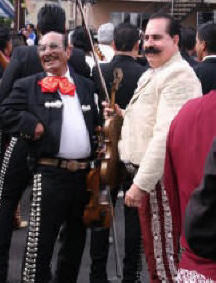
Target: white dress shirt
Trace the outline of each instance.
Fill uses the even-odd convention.
[[[80,159],[89,157],[91,150],[89,134],[85,123],[82,111],[77,92],[75,92],[74,96],[68,95],[63,95],[59,92],[61,99],[63,103],[62,120],[61,136],[60,141],[59,154],[58,152],[57,157],[68,159]],[[74,83],[72,78],[70,76],[69,68],[64,77],[68,78],[70,82]]]

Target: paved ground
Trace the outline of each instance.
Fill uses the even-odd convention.
[[[23,253],[24,245],[27,229],[22,229],[14,232],[13,236],[11,249],[10,253],[9,272],[9,279],[8,283],[20,283],[21,264]],[[116,209],[116,218],[119,249],[120,257],[122,262],[124,255],[123,249],[124,241],[124,237],[123,233],[124,229],[123,218],[123,201],[120,197],[117,202]],[[80,272],[78,282],[76,283],[89,283],[89,268],[90,264],[89,251],[89,230],[87,239]],[[113,244],[110,244],[110,250],[108,263],[107,268],[109,279],[113,279],[112,282],[115,283],[120,283],[122,280],[115,280],[115,264],[114,249]],[[26,221],[28,217],[29,192],[27,191],[23,197],[22,206],[22,218]],[[149,283],[144,257],[143,259],[143,270],[141,276],[142,283]],[[55,252],[54,254],[53,265],[55,264]]]

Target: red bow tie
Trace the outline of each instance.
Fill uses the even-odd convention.
[[[40,85],[41,85],[41,91],[44,92],[54,93],[59,89],[60,93],[66,95],[74,95],[75,93],[76,86],[70,82],[69,82],[67,78],[63,77],[53,76],[48,76],[37,83]]]

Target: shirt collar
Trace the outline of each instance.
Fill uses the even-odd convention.
[[[205,59],[216,58],[216,55],[208,55],[204,57],[202,61],[203,61],[207,60]]]
[[[67,70],[64,76],[61,76],[67,78],[70,82],[74,82],[71,76],[70,75],[70,71],[68,67],[67,66]],[[47,76],[56,76],[51,73],[47,73]]]
[[[69,79],[70,77],[70,72],[68,67],[67,66],[67,70],[65,74],[66,75],[64,75],[60,77],[65,77]],[[57,76],[51,73],[47,73],[49,72],[45,73],[48,75],[46,76]]]

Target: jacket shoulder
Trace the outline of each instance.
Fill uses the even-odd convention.
[[[42,78],[43,76],[44,78],[44,72],[39,72],[41,73],[38,73],[22,78],[16,80],[15,84],[24,84],[31,85],[33,82],[38,80]]]
[[[28,56],[33,54],[37,54],[37,47],[35,46],[27,46],[23,45],[25,46],[18,46],[14,49],[12,57],[18,57],[18,55],[20,59],[22,59],[28,57]]]

